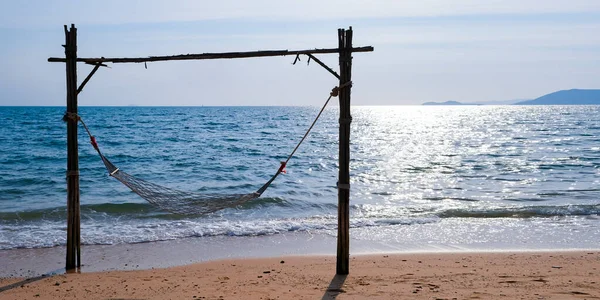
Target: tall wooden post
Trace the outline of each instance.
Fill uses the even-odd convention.
[[[352,46],[352,26],[348,30],[338,29],[339,49],[340,80],[339,103],[340,110],[339,129],[339,168],[338,191],[338,229],[337,252],[337,274],[344,275],[349,273],[349,206],[350,184],[349,166],[350,158],[350,131],[351,115],[350,106],[351,84],[348,84],[351,80]]]
[[[67,114],[65,120],[67,124],[67,233],[66,270],[72,270],[81,266],[80,255],[80,197],[79,180],[78,149],[77,128],[78,122],[76,118],[72,118],[77,114],[78,109],[77,98],[77,30],[72,23],[70,31],[65,24],[65,36],[66,76],[67,98]]]

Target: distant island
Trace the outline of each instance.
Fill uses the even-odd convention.
[[[570,90],[563,90],[548,94],[533,100],[524,101],[516,103],[515,105],[600,105],[600,89],[572,89]]]
[[[573,89],[569,90],[563,90],[551,93],[532,100],[502,101],[471,103],[462,103],[457,101],[435,102],[426,102],[422,104],[426,106],[445,105],[453,106],[462,105],[500,105],[504,104],[525,105],[600,105],[600,89]]]

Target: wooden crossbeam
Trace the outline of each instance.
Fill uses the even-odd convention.
[[[209,53],[197,54],[185,54],[169,56],[154,56],[135,58],[77,58],[77,62],[84,62],[89,64],[108,63],[138,63],[164,61],[181,60],[196,60],[219,59],[249,58],[256,57],[265,57],[314,54],[325,54],[340,53],[340,48],[330,48],[328,49],[296,50],[268,50],[262,51],[240,52]],[[371,52],[374,50],[372,46],[351,48],[351,52]],[[51,57],[47,60],[50,62],[66,62],[65,58]]]

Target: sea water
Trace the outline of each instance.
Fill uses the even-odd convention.
[[[351,234],[354,239],[392,245],[393,249],[417,248],[427,245],[431,247],[479,249],[549,249],[598,248],[600,227],[600,106],[475,106],[443,107],[407,106],[365,107],[352,107],[351,156]],[[96,137],[102,151],[118,168],[144,180],[184,191],[217,194],[249,193],[255,191],[272,176],[300,139],[318,112],[316,107],[81,107],[79,114]],[[157,209],[109,176],[81,125],[79,129],[82,241],[85,245],[121,244],[196,238],[314,233],[335,236],[337,225],[338,127],[339,110],[330,106],[288,165],[286,174],[280,175],[262,197],[244,205],[201,216],[174,215]],[[66,125],[62,120],[65,109],[61,107],[0,107],[0,249],[55,247],[66,244]]]

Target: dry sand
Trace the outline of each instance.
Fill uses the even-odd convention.
[[[573,252],[538,252],[425,254],[412,254],[368,255],[351,257],[350,276],[335,276],[335,258],[319,256],[223,260],[162,269],[130,271],[117,271],[58,275],[26,279],[22,278],[0,278],[0,299],[600,299],[600,251],[578,251]]]

